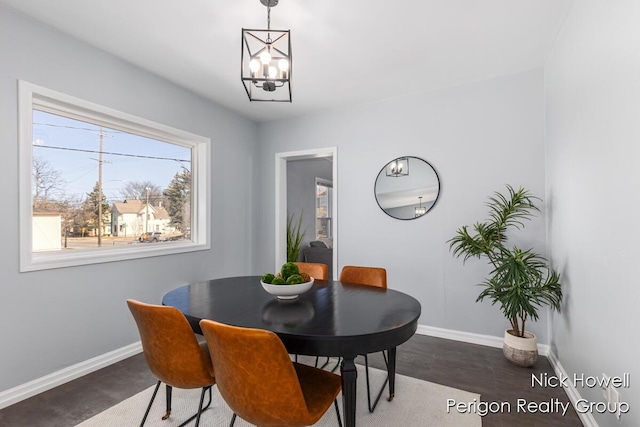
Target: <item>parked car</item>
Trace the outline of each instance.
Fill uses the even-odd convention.
[[[165,241],[173,241],[180,240],[185,238],[185,236],[183,233],[179,232],[173,232],[163,236]]]
[[[158,231],[153,231],[155,232],[146,232],[142,234],[139,238],[140,243],[141,242],[156,242],[160,241],[165,240],[162,233]]]

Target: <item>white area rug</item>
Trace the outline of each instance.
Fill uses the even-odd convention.
[[[388,403],[385,398],[388,394],[386,390],[373,414],[368,413],[364,367],[358,366],[357,413],[357,427],[478,427],[482,425],[481,417],[473,413],[459,413],[453,409],[447,414],[447,399],[453,399],[457,402],[471,402],[475,399],[480,400],[480,395],[396,374],[395,399]],[[152,387],[81,423],[76,427],[138,427],[153,391]],[[165,388],[162,384],[144,427],[174,427],[196,412],[201,390],[190,390],[174,389],[171,418],[161,421],[165,408]],[[229,425],[232,413],[214,386],[211,407],[202,414],[200,427],[225,427]],[[335,410],[333,404],[320,421],[313,426],[319,427],[334,427],[338,426]],[[378,390],[384,378],[384,372],[370,367],[370,377],[372,384],[372,390]],[[252,425],[237,417],[235,427],[247,427]],[[338,399],[341,415],[343,416],[341,394]],[[193,426],[196,421],[192,421],[188,426]]]

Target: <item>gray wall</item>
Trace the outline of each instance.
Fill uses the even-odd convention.
[[[301,230],[305,231],[302,247],[308,246],[309,242],[315,240],[315,205],[316,201],[315,194],[315,179],[316,177],[331,181],[332,179],[332,162],[325,158],[314,158],[316,159],[292,160],[287,162],[287,210],[289,215],[293,214],[294,224],[295,225],[301,213],[303,214]]]
[[[488,196],[506,184],[523,185],[539,196],[544,196],[544,125],[543,70],[538,69],[524,73],[429,93],[424,93],[356,107],[332,110],[294,119],[259,124],[259,157],[265,160],[258,169],[257,192],[262,214],[257,220],[256,262],[259,270],[269,271],[274,264],[274,173],[272,165],[275,153],[333,146],[337,146],[338,177],[337,181],[339,249],[338,270],[346,263],[387,267],[390,287],[409,293],[420,300],[423,311],[420,324],[501,337],[508,325],[497,308],[488,303],[475,304],[478,286],[489,269],[484,262],[472,260],[464,266],[450,254],[447,242],[458,227],[485,218],[487,214],[484,204]],[[388,161],[404,155],[418,156],[431,163],[440,175],[442,192],[437,204],[426,216],[414,221],[395,220],[380,210],[375,200],[373,188],[377,174]],[[524,247],[534,246],[544,253],[546,247],[544,214],[529,225],[522,240]],[[543,318],[531,327],[543,343],[548,342],[546,315],[542,312]]]
[[[640,324],[637,239],[640,234],[640,200],[638,196],[640,177],[640,92],[639,78],[640,2],[628,0],[609,2],[585,0],[574,3],[546,67],[546,101],[547,157],[550,247],[554,264],[561,271],[566,295],[561,315],[554,317],[554,349],[568,373],[591,376],[631,374],[631,387],[619,390],[621,400],[628,402],[631,410],[618,424],[612,414],[594,414],[599,426],[640,426],[640,391],[637,380],[640,376],[637,362],[640,352],[640,342],[637,329]],[[602,391],[598,387],[578,389],[582,396],[593,402],[603,402]]]
[[[3,250],[0,259],[2,306],[0,310],[0,368],[0,391],[7,389],[138,341],[138,334],[125,302],[128,297],[158,303],[163,294],[180,284],[216,277],[253,273],[253,246],[254,176],[256,125],[138,68],[33,22],[5,8],[0,7],[0,137],[2,148],[2,166],[0,170],[3,206],[0,210]],[[17,82],[18,78],[99,104],[211,138],[212,144],[212,250],[193,253],[19,274],[18,245],[18,145]],[[243,96],[241,86],[237,96]]]

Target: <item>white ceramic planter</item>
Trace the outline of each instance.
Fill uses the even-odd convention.
[[[503,353],[507,359],[518,366],[527,367],[533,366],[537,360],[538,355],[537,344],[537,337],[533,334],[525,331],[525,337],[519,337],[511,334],[510,329],[505,331],[503,347]]]

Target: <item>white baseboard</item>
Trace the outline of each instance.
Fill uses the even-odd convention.
[[[503,344],[503,337],[492,336],[467,332],[453,330],[424,325],[418,325],[417,334],[430,336],[447,339],[498,348],[502,348]],[[548,356],[549,352],[549,346],[545,344],[538,344],[538,353],[543,356]]]
[[[1,409],[28,398],[90,373],[139,353],[143,350],[140,341],[126,346],[66,368],[45,376],[7,390],[0,392],[0,409]]]
[[[568,373],[564,369],[554,352],[550,351],[547,357],[555,372],[558,377],[564,376],[569,377]],[[571,381],[568,380],[569,386],[564,388],[574,408],[575,408],[578,400],[582,399],[580,394]],[[577,413],[584,427],[598,427],[598,424],[593,416],[591,412],[585,412],[581,413]]]
[[[439,328],[425,325],[418,325],[416,333],[418,334],[453,340],[492,347],[502,348],[503,337],[492,336]],[[551,350],[549,345],[543,344],[538,344],[538,350],[540,355],[547,357],[554,371],[558,377],[565,376],[569,377],[554,352]],[[588,413],[578,413],[580,420],[585,427],[598,427],[598,424],[592,414]],[[576,402],[582,398],[578,391],[574,386],[570,385],[565,391],[575,409]]]

